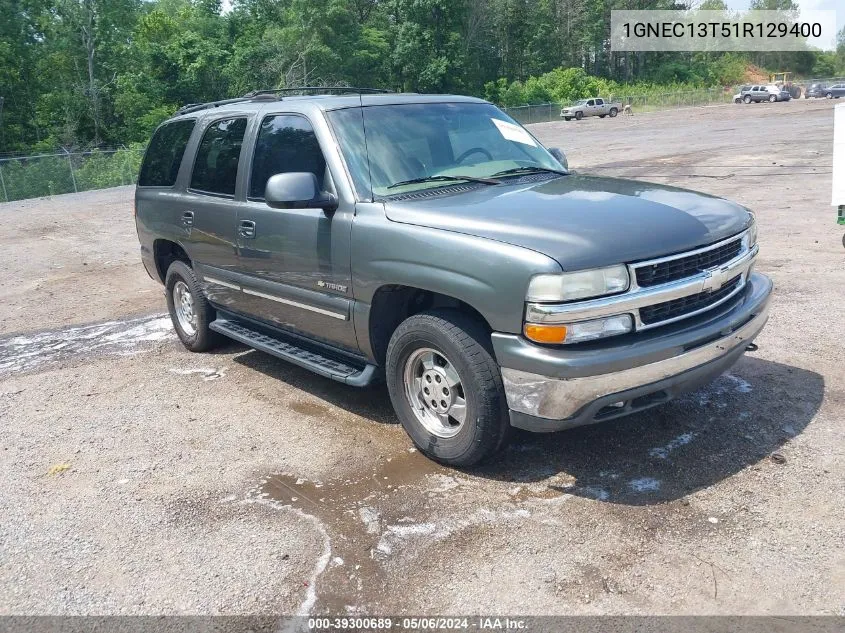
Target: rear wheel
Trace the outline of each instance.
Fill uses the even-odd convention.
[[[618,113],[618,109],[614,107],[615,108],[611,108],[609,112],[609,116],[612,118],[616,117]]]
[[[734,98],[734,103],[737,104],[743,103],[741,98],[736,98],[735,100]]]
[[[583,113],[579,111],[575,113],[575,119],[577,120],[581,120],[583,117]]]
[[[510,430],[504,391],[499,368],[492,354],[488,333],[480,322],[459,311],[442,309],[426,312],[407,318],[394,332],[387,349],[386,368],[387,386],[393,406],[404,428],[420,451],[436,461],[453,466],[470,466],[490,455],[505,444]]]
[[[832,99],[833,98],[833,94],[830,92],[829,91],[826,95],[827,100],[828,99]]]
[[[215,311],[203,294],[192,268],[181,261],[174,261],[168,269],[165,282],[167,304],[174,328],[182,344],[189,350],[195,352],[204,352],[214,347],[219,341],[217,334],[209,329],[209,325],[216,317]]]

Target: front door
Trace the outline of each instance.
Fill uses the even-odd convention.
[[[334,191],[333,181],[315,132],[308,118],[297,114],[272,114],[264,117],[260,124],[253,151],[245,202],[238,213],[238,237],[239,269],[242,274],[243,302],[249,313],[278,326],[355,350],[357,346],[351,315],[352,295],[350,264],[350,236],[354,207],[342,202],[337,210],[328,212],[318,209],[273,209],[264,203],[264,190],[268,179],[277,173],[310,172],[315,174],[323,190]]]

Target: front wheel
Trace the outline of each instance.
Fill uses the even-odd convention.
[[[768,100],[771,103],[773,103],[777,101],[777,97],[775,95],[771,95]]]
[[[828,99],[832,99],[833,98],[833,94],[829,92],[829,93],[826,94],[826,98]]]
[[[743,99],[737,98],[733,100],[735,104],[741,104]]]
[[[750,104],[752,100],[750,96],[746,95],[743,100],[745,104]]]
[[[563,117],[565,121],[571,121],[572,119],[572,117],[566,116],[568,117]]]
[[[204,352],[214,347],[218,341],[218,335],[209,329],[209,325],[215,318],[215,311],[203,294],[192,268],[181,261],[175,261],[169,267],[165,278],[166,298],[169,311],[174,328],[182,344],[191,352]]]
[[[452,466],[470,466],[489,456],[505,444],[510,428],[504,391],[499,368],[493,356],[489,334],[480,322],[457,310],[439,309],[415,315],[402,322],[392,336],[387,350],[386,367],[387,386],[393,406],[402,425],[418,449],[433,460]]]
[[[575,115],[575,119],[577,120],[581,120],[583,117],[583,113],[581,112],[576,112]]]
[[[612,118],[616,117],[618,113],[618,109],[616,108],[611,108],[609,112],[609,116]]]

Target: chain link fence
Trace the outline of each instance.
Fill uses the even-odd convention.
[[[611,102],[617,102],[623,105],[630,105],[634,112],[643,112],[731,103],[735,94],[739,93],[742,85],[729,88],[715,88],[692,90],[680,92],[637,95],[610,95],[606,98]],[[567,102],[559,102],[501,108],[513,118],[523,124],[538,123],[560,120],[560,110],[564,107],[573,105],[577,100]],[[817,83],[826,86],[845,82],[845,77],[794,80],[790,82],[802,86],[802,95],[810,85]],[[761,81],[757,84],[767,84],[772,82]],[[754,81],[743,85],[754,85]]]
[[[0,201],[9,201],[105,188],[135,183],[144,149],[121,148],[112,150],[97,150],[82,152],[0,158]]]
[[[721,88],[712,88],[670,93],[660,93],[644,95],[610,95],[606,98],[609,102],[630,105],[635,112],[646,112],[667,109],[702,106],[726,103],[730,103],[735,92]],[[560,119],[560,112],[563,107],[573,105],[576,101],[560,102],[503,108],[508,115],[523,124],[537,123],[554,121]]]

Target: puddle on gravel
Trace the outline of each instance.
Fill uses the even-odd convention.
[[[372,471],[322,482],[309,480],[285,473],[268,476],[255,491],[255,496],[260,500],[293,509],[314,517],[326,528],[331,542],[331,560],[319,580],[318,602],[314,612],[338,614],[353,613],[356,606],[366,604],[369,609],[377,608],[377,597],[387,589],[385,572],[381,562],[386,554],[378,549],[382,534],[400,525],[413,530],[417,523],[414,518],[427,514],[428,500],[427,487],[436,495],[437,484],[449,471],[414,451],[402,453],[378,464]],[[414,487],[418,492],[408,493]]]
[[[175,336],[170,318],[165,315],[155,315],[123,321],[114,321],[84,326],[77,326],[60,330],[19,335],[0,339],[0,375],[13,372],[30,370],[43,364],[55,362],[78,355],[107,354],[133,354],[141,345],[165,340]]]
[[[418,554],[416,549],[446,539],[464,529],[524,520],[532,515],[526,504],[568,498],[570,491],[544,484],[515,486],[506,482],[492,483],[439,465],[415,451],[402,453],[351,476],[323,481],[313,481],[287,473],[269,475],[250,495],[253,500],[291,508],[315,519],[325,530],[330,543],[331,560],[320,575],[314,614],[359,614],[363,612],[378,612],[380,596],[389,594],[388,564],[393,557]],[[477,501],[479,497],[488,499],[456,512],[442,513],[442,500],[447,497],[451,506],[469,494]]]

